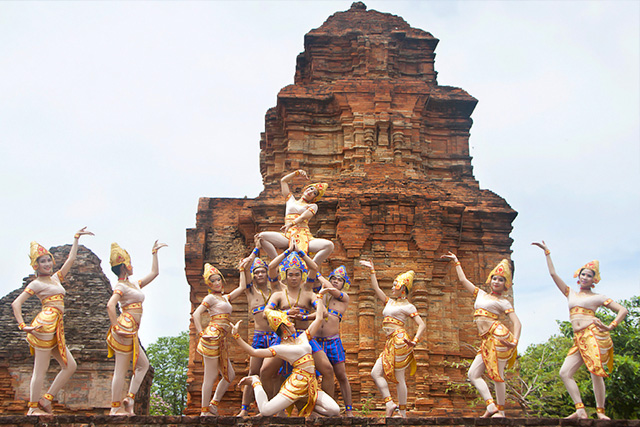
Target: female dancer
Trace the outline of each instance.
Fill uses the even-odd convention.
[[[486,292],[476,286],[468,280],[455,254],[449,252],[443,257],[454,261],[458,279],[465,289],[474,293],[475,298],[474,309],[474,318],[481,340],[480,351],[473,360],[468,372],[468,377],[472,384],[476,387],[486,404],[486,410],[482,417],[504,417],[504,408],[506,389],[504,381],[504,369],[508,362],[510,367],[515,361],[517,355],[516,348],[521,331],[521,324],[511,304],[502,294],[512,286],[512,271],[511,264],[507,259],[503,259],[490,273],[485,283],[490,284],[491,293]],[[494,381],[497,403],[492,399],[490,390],[482,377],[485,368],[489,377]],[[511,320],[514,329],[513,333],[502,323],[498,319],[501,314],[505,315]]]
[[[316,183],[305,186],[301,198],[296,200],[291,192],[288,184],[294,177],[299,176],[309,180],[307,173],[303,170],[297,170],[284,176],[281,180],[281,188],[282,194],[286,199],[285,225],[281,229],[282,233],[265,231],[258,235],[262,238],[263,246],[270,259],[274,259],[277,255],[276,249],[287,249],[293,236],[299,250],[309,253],[315,253],[314,260],[319,266],[333,251],[334,245],[330,240],[314,238],[309,229],[308,222],[318,211],[317,201],[323,196],[328,186],[326,183]]]
[[[559,290],[567,297],[574,334],[574,345],[570,350],[560,370],[560,374],[565,386],[575,405],[576,411],[567,418],[587,418],[587,414],[577,385],[573,377],[581,365],[585,364],[591,374],[596,402],[598,419],[609,419],[605,414],[605,390],[604,377],[608,376],[604,369],[603,365],[607,363],[610,371],[613,367],[613,345],[609,332],[623,320],[629,312],[626,308],[603,295],[595,293],[591,290],[600,280],[599,264],[597,260],[586,264],[575,272],[574,278],[578,278],[579,292],[572,291],[556,273],[547,244],[543,243],[531,243],[544,250],[549,272]],[[605,325],[595,316],[595,312],[601,305],[617,312],[617,316],[609,325]]]
[[[58,272],[53,274],[55,262],[50,252],[36,242],[31,242],[30,249],[30,255],[31,265],[35,271],[36,277],[11,304],[19,328],[27,333],[26,339],[30,346],[30,350],[34,357],[34,366],[30,386],[30,396],[27,415],[43,415],[52,413],[52,401],[59,390],[65,385],[77,368],[77,364],[65,344],[63,322],[64,304],[63,300],[66,293],[61,283],[64,277],[68,273],[76,258],[78,247],[78,242],[81,235],[94,235],[84,227],[75,234],[74,241],[67,259]],[[31,295],[35,295],[41,300],[42,310],[33,320],[29,327],[25,323],[22,314],[22,305]],[[52,356],[56,359],[61,366],[61,370],[55,378],[46,394],[41,396],[45,376]]]
[[[143,311],[142,306],[144,295],[141,290],[159,275],[157,250],[168,245],[155,241],[152,250],[152,269],[149,274],[136,282],[130,282],[129,277],[134,273],[129,254],[116,243],[111,244],[110,263],[113,271],[119,279],[107,304],[107,310],[111,325],[106,338],[108,346],[108,357],[112,357],[115,352],[115,364],[112,382],[111,406],[110,415],[134,415],[134,399],[149,367],[149,362],[144,350],[139,346],[138,331]],[[125,376],[127,372],[130,360],[134,370],[126,397],[124,397]],[[116,308],[119,301],[122,313],[117,317]]]
[[[221,272],[215,267],[207,263],[204,267],[203,279],[209,288],[209,293],[191,316],[200,337],[197,347],[197,352],[203,356],[204,370],[201,398],[201,416],[207,416],[218,415],[218,405],[228,388],[236,376],[228,356],[226,337],[231,328],[231,324],[229,318],[232,311],[232,307],[230,302],[242,294],[246,287],[245,276],[241,272],[239,286],[228,295],[224,295],[224,278]],[[201,323],[201,317],[205,310],[210,314],[210,324],[203,330]],[[213,385],[220,371],[222,377],[217,386],[213,400],[211,397]]]
[[[384,350],[375,363],[371,373],[374,381],[384,398],[387,418],[391,416],[397,408],[402,418],[406,418],[407,390],[405,375],[405,370],[410,367],[409,375],[414,375],[417,367],[413,352],[414,348],[425,329],[425,324],[419,315],[415,306],[408,301],[407,297],[412,287],[415,274],[413,271],[408,271],[395,277],[390,298],[380,289],[376,276],[373,262],[361,260],[360,264],[371,269],[371,283],[377,297],[386,304],[383,310],[384,317],[382,327],[387,336]],[[411,317],[418,327],[414,340],[408,340],[405,323]],[[397,384],[397,392],[398,406],[394,403],[389,390],[389,381]]]
[[[247,376],[239,382],[238,387],[249,385],[253,386],[256,401],[261,415],[267,416],[276,414],[286,408],[291,412],[296,401],[306,398],[306,404],[299,412],[299,416],[307,417],[314,412],[326,416],[338,416],[340,411],[338,404],[327,394],[318,387],[313,359],[309,342],[323,321],[324,313],[324,306],[321,293],[317,305],[317,316],[304,332],[298,335],[295,326],[283,311],[267,309],[265,311],[270,326],[281,338],[282,343],[265,349],[255,349],[245,342],[237,332],[241,321],[233,326],[232,333],[238,345],[252,357],[267,358],[278,357],[292,364],[294,369],[278,393],[273,399],[269,400],[257,375]]]

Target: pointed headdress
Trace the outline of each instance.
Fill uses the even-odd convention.
[[[503,259],[498,264],[489,274],[486,281],[487,284],[491,282],[491,278],[495,275],[502,276],[505,280],[505,286],[508,290],[512,285],[512,275],[513,277],[511,262],[507,259]]]
[[[301,270],[302,274],[302,283],[306,282],[308,270],[304,262],[296,252],[291,252],[281,263],[279,267],[280,269],[280,276],[283,281],[286,279],[286,274],[287,270],[294,268]]]
[[[276,310],[266,309],[265,312],[269,325],[274,332],[278,332],[277,331],[281,324],[285,323],[284,324],[292,326],[294,325],[288,317],[287,314],[280,310]]]
[[[395,280],[399,286],[404,286],[406,287],[408,292],[410,292],[412,288],[415,275],[415,272],[412,270],[410,270],[397,276]]]
[[[314,183],[308,185],[303,188],[302,192],[306,191],[308,188],[312,187],[316,189],[318,193],[318,195],[311,201],[315,202],[319,201],[323,196],[325,194],[326,190],[328,187],[328,183]]]
[[[350,281],[347,272],[346,268],[343,264],[332,271],[329,275],[329,279],[332,277],[337,277],[343,279],[345,283],[344,284],[343,288],[344,290],[348,290],[350,286]]]
[[[37,270],[38,265],[36,260],[43,255],[49,255],[54,263],[55,264],[54,258],[50,252],[45,248],[33,240],[30,244],[30,253],[29,255],[30,259],[30,263],[34,270]]]
[[[252,275],[253,275],[254,270],[258,268],[263,268],[267,270],[268,272],[268,265],[260,258],[256,257],[253,262],[250,270]]]
[[[129,269],[131,269],[131,259],[127,251],[122,248],[115,242],[111,244],[110,261],[110,265],[113,267],[118,265],[123,264]]]
[[[207,262],[204,266],[203,279],[204,277],[205,284],[207,284],[207,286],[211,286],[213,284],[210,280],[211,275],[216,275],[216,274],[220,276],[223,282],[225,282],[225,279],[222,273],[214,266],[208,263]]]
[[[597,284],[601,279],[599,267],[599,262],[598,260],[594,260],[592,261],[587,263],[575,272],[573,277],[576,278],[578,277],[581,271],[581,270],[586,269],[592,270],[594,273],[594,283]]]

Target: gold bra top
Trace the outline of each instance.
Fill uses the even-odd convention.
[[[293,368],[298,368],[302,365],[308,362],[313,361],[313,357],[312,354],[308,353],[306,354],[297,360],[292,364]]]
[[[584,315],[595,316],[595,312],[592,310],[585,308],[577,306],[576,306],[570,309],[570,316],[573,315],[580,314]]]
[[[42,304],[45,305],[51,302],[62,302],[62,305],[64,305],[64,294],[57,294],[42,299]],[[58,304],[53,304],[56,305],[60,305]]]
[[[216,323],[223,324],[225,323],[230,324],[230,314],[228,313],[221,313],[223,314],[218,314],[210,316],[210,321]]]
[[[142,309],[142,303],[140,302],[135,302],[133,303],[132,303],[122,307],[122,310],[125,311],[136,309]]]
[[[500,317],[499,316],[487,310],[482,308],[479,308],[474,311],[474,317],[482,316],[483,317],[488,317],[492,319],[496,320]]]
[[[391,316],[385,316],[383,319],[383,326],[385,326],[385,324],[391,324],[403,327],[405,326],[403,322]]]

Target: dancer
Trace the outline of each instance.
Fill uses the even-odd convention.
[[[510,261],[504,259],[492,270],[487,278],[486,283],[490,284],[491,294],[477,287],[467,279],[456,254],[449,252],[441,257],[454,261],[457,275],[460,282],[466,290],[474,293],[475,300],[474,307],[474,318],[481,341],[480,350],[474,359],[468,371],[468,377],[486,403],[486,410],[482,417],[505,417],[504,410],[506,387],[504,380],[504,369],[507,364],[511,367],[515,361],[517,355],[516,348],[521,332],[521,324],[511,304],[503,295],[512,285],[512,269]],[[488,375],[494,382],[496,394],[496,402],[492,399],[490,390],[481,375],[486,370]],[[513,333],[502,323],[498,319],[501,314],[506,315],[513,324]]]
[[[371,372],[374,381],[383,396],[386,408],[386,416],[391,417],[397,408],[401,417],[406,418],[407,390],[405,375],[406,368],[410,367],[409,374],[414,376],[417,366],[413,352],[414,348],[425,329],[425,323],[419,315],[415,306],[409,302],[407,298],[412,288],[415,273],[411,270],[397,276],[393,283],[390,298],[380,288],[376,276],[373,261],[360,260],[360,264],[371,269],[371,283],[377,297],[386,304],[383,310],[384,317],[382,325],[383,331],[387,334],[384,351],[377,359]],[[405,325],[408,318],[412,318],[418,327],[414,340],[409,340]],[[398,406],[394,402],[390,394],[388,382],[397,383],[397,392]]]
[[[314,238],[309,229],[308,222],[318,211],[317,201],[323,196],[328,186],[326,183],[318,183],[310,184],[304,187],[302,196],[297,201],[289,189],[289,183],[293,178],[300,176],[309,181],[307,173],[303,170],[297,170],[284,176],[281,180],[281,188],[282,194],[286,199],[285,224],[281,229],[282,233],[266,231],[259,234],[263,241],[263,247],[272,261],[277,255],[277,249],[283,250],[287,248],[290,240],[294,239],[299,249],[307,253],[315,253],[314,260],[318,266],[333,252],[334,245],[330,240]]]
[[[207,263],[204,267],[203,279],[209,288],[209,293],[192,315],[194,325],[200,337],[196,351],[203,356],[204,370],[201,399],[201,416],[210,416],[218,414],[218,405],[228,388],[236,376],[228,356],[228,351],[226,337],[232,327],[229,318],[232,311],[232,307],[230,302],[242,294],[246,287],[244,274],[240,274],[239,286],[228,295],[224,295],[224,277],[218,269]],[[200,319],[205,310],[210,314],[210,324],[203,330]],[[214,383],[219,373],[222,377],[217,386],[212,400],[211,396]]]
[[[605,390],[604,377],[608,376],[604,369],[604,364],[608,365],[609,371],[613,370],[613,344],[609,332],[625,319],[628,312],[626,308],[603,295],[595,293],[591,290],[600,280],[599,262],[595,260],[586,264],[575,272],[573,277],[578,278],[579,292],[574,291],[557,275],[546,243],[531,243],[545,251],[548,270],[558,289],[567,297],[571,322],[574,334],[574,344],[571,348],[559,372],[561,378],[575,405],[576,411],[567,418],[588,418],[577,384],[573,378],[579,367],[585,364],[591,375],[596,403],[596,411],[599,419],[609,419],[605,413]],[[596,310],[603,305],[617,313],[615,318],[608,326],[595,316]]]
[[[299,416],[306,417],[315,414],[326,416],[339,416],[340,409],[337,403],[327,394],[323,390],[319,390],[315,373],[315,368],[309,342],[323,321],[324,307],[320,297],[317,304],[318,315],[315,319],[303,333],[298,333],[295,326],[284,312],[267,309],[266,314],[270,327],[281,337],[281,344],[264,349],[255,349],[247,344],[237,332],[241,321],[233,326],[232,333],[237,344],[252,357],[263,358],[271,358],[278,357],[293,365],[293,371],[275,397],[269,401],[258,375],[248,376],[239,381],[238,386],[252,385],[259,410],[261,415],[268,416],[276,414],[287,408],[291,414],[294,403],[306,398],[306,404],[299,412]]]
[[[111,244],[110,262],[113,273],[117,275],[118,280],[113,293],[107,304],[107,310],[111,325],[106,338],[108,346],[108,357],[115,355],[115,364],[112,382],[111,405],[110,415],[134,415],[134,403],[135,397],[149,367],[149,361],[139,342],[138,331],[143,311],[142,304],[144,297],[142,289],[156,278],[159,273],[157,251],[167,245],[156,240],[152,248],[152,268],[149,274],[136,282],[131,282],[129,278],[134,273],[129,254],[116,243]],[[130,361],[134,372],[125,398],[124,394],[125,379]],[[120,302],[121,314],[117,316],[116,307]]]
[[[299,333],[305,330],[309,324],[316,316],[316,312],[310,312],[316,307],[316,295],[301,285],[306,282],[308,277],[315,277],[317,272],[317,264],[305,253],[299,250],[296,243],[292,237],[289,249],[272,260],[269,266],[269,277],[273,278],[279,275],[286,286],[282,291],[273,293],[266,308],[284,310],[292,318]],[[316,340],[311,338],[312,353],[315,365],[322,376],[322,389],[332,396],[334,385],[334,375],[333,368],[326,355]],[[260,376],[264,382],[270,396],[274,395],[277,390],[277,378],[278,370],[282,365],[282,361],[277,359],[270,359],[263,363]],[[287,376],[292,368],[285,363],[283,373]],[[309,269],[305,267],[305,261]]]
[[[319,275],[319,280],[325,290],[323,301],[327,312],[325,319],[315,337],[330,361],[339,384],[345,405],[345,414],[348,418],[353,416],[353,412],[351,388],[346,372],[345,359],[345,353],[340,334],[340,323],[347,309],[349,298],[347,291],[351,285],[345,266],[341,265],[330,273],[328,280]]]
[[[253,317],[254,323],[254,332],[252,346],[255,349],[263,349],[275,344],[277,337],[276,333],[272,331],[264,312],[267,303],[273,292],[281,291],[281,287],[280,283],[277,279],[269,287],[268,280],[268,266],[263,260],[258,257],[261,246],[261,242],[258,236],[255,238],[256,245],[251,255],[242,261],[240,267],[245,276],[245,280],[248,284],[245,289],[249,309]],[[243,417],[248,415],[249,404],[254,400],[252,387],[245,386],[243,390],[242,405],[240,413],[236,416]],[[249,376],[259,374],[263,362],[263,358],[251,357],[249,364]]]
[[[19,328],[27,333],[26,339],[30,347],[30,351],[34,356],[34,366],[30,386],[30,392],[27,415],[44,415],[53,413],[52,404],[54,397],[62,387],[66,384],[77,368],[76,362],[66,345],[63,324],[64,302],[65,290],[61,283],[76,259],[79,239],[81,235],[94,235],[84,227],[75,234],[73,243],[68,258],[57,273],[53,273],[55,262],[50,252],[36,242],[31,242],[30,249],[30,255],[31,265],[35,271],[36,278],[26,286],[21,294],[12,302],[11,306]],[[42,309],[28,327],[25,323],[22,314],[22,305],[31,295],[36,295],[42,303]],[[60,365],[61,369],[46,393],[41,396],[45,376],[52,356]]]

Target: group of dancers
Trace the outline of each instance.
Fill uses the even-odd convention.
[[[225,277],[216,267],[206,263],[202,276],[210,291],[191,316],[199,336],[197,351],[203,358],[204,370],[201,398],[201,416],[217,416],[218,406],[236,375],[228,355],[233,345],[250,355],[249,374],[237,383],[243,389],[242,406],[238,416],[246,416],[254,399],[261,415],[274,415],[297,408],[299,416],[338,416],[341,408],[334,399],[335,378],[339,384],[344,403],[345,416],[354,416],[351,389],[345,370],[345,353],[340,336],[340,323],[348,307],[350,280],[345,266],[338,267],[325,278],[320,273],[320,265],[333,252],[333,242],[313,237],[307,223],[318,211],[317,204],[329,186],[324,182],[306,185],[299,200],[292,195],[288,184],[295,178],[309,179],[305,171],[297,170],[281,178],[281,191],[286,200],[285,224],[279,232],[262,232],[256,235],[254,251],[238,263],[240,274],[237,288],[225,295]],[[79,237],[92,234],[84,228],[77,232],[67,260],[54,275],[54,258],[44,247],[32,241],[30,256],[36,275],[12,304],[15,317],[35,357],[27,415],[51,414],[53,398],[76,370],[76,362],[65,344],[63,321],[65,291],[61,283],[76,259]],[[576,407],[571,418],[586,418],[587,414],[573,375],[583,363],[591,373],[599,418],[605,418],[604,364],[612,370],[613,346],[609,334],[628,314],[623,306],[591,290],[600,279],[598,260],[589,262],[575,272],[580,291],[571,290],[555,272],[548,247],[544,242],[533,244],[544,250],[550,274],[560,291],[567,297],[575,341],[559,373]],[[481,289],[468,280],[456,255],[449,251],[440,258],[453,261],[458,279],[464,288],[474,294],[474,318],[481,342],[479,351],[469,368],[468,377],[487,405],[483,417],[504,417],[505,392],[504,369],[515,361],[522,326],[505,294],[512,285],[513,268],[509,260],[503,259],[486,278],[487,290]],[[107,306],[111,326],[106,337],[110,356],[116,354],[112,388],[111,415],[133,415],[135,396],[150,365],[137,336],[142,313],[143,288],[158,275],[157,251],[166,245],[156,241],[152,249],[153,261],[151,273],[137,281],[130,280],[133,270],[129,254],[113,242],[111,249],[110,264],[118,280]],[[383,398],[387,416],[407,417],[407,390],[405,374],[414,375],[416,368],[414,349],[425,330],[425,323],[410,300],[415,273],[408,271],[397,276],[388,295],[379,287],[373,260],[360,260],[361,265],[370,270],[371,288],[384,304],[382,329],[387,336],[384,349],[375,362],[371,375]],[[241,321],[231,324],[232,301],[244,294],[254,321],[253,343],[246,343],[238,332]],[[42,309],[28,326],[22,317],[22,304],[33,294],[41,300]],[[62,367],[46,393],[41,395],[45,375],[52,356]],[[603,324],[594,314],[601,305],[618,313],[609,325]],[[133,375],[125,395],[125,375],[131,362]],[[483,376],[485,372],[495,385],[495,401]],[[412,320],[415,324],[415,336],[409,337],[406,325]],[[396,383],[396,400],[391,395],[388,383]],[[263,250],[271,260],[268,264],[258,256]],[[208,326],[202,327],[201,318],[206,313],[209,318]],[[512,330],[499,319],[509,318]],[[220,378],[214,393],[212,389],[219,374]],[[119,302],[121,311],[118,317],[116,309]]]

